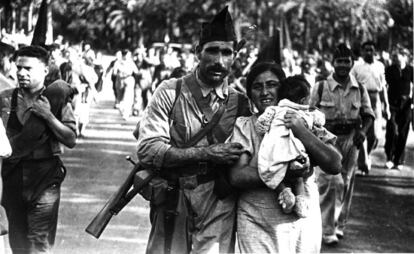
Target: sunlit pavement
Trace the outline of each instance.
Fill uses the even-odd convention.
[[[321,252],[375,252],[388,253],[393,252],[401,253],[414,252],[414,143],[414,133],[410,125],[410,132],[405,152],[406,154],[406,160],[404,169],[400,170],[394,169],[386,169],[384,165],[386,161],[383,145],[385,140],[381,140],[379,147],[375,150],[371,156],[372,160],[372,170],[368,176],[357,176],[355,185],[353,201],[351,208],[351,213],[345,233],[344,237],[337,246],[331,247],[324,246]]]
[[[114,216],[99,240],[86,233],[85,228],[95,215],[102,208],[106,201],[117,189],[133,167],[131,163],[124,159],[128,155],[136,160],[136,143],[132,133],[138,118],[133,118],[126,120],[122,118],[118,110],[113,108],[113,100],[108,100],[108,96],[104,93],[101,101],[94,105],[91,114],[91,121],[85,133],[85,138],[79,139],[76,148],[65,153],[64,161],[68,171],[67,177],[62,187],[62,199],[60,213],[61,213],[55,250],[56,253],[145,253],[146,241],[149,230],[149,222],[148,217],[149,211],[148,204],[138,196],[116,216]]]
[[[97,103],[92,106],[91,115],[91,121],[85,133],[85,138],[79,139],[76,147],[71,150],[67,149],[63,157],[64,162],[67,169],[67,175],[62,187],[62,191],[59,221],[54,253],[101,253],[105,254],[116,253],[144,253],[150,226],[148,217],[149,211],[148,203],[138,196],[118,215],[114,216],[99,240],[86,233],[85,229],[88,224],[127,175],[132,168],[131,164],[125,160],[125,156],[130,155],[135,158],[136,143],[132,135],[133,130],[138,118],[123,119],[117,110],[113,108],[113,100],[110,89],[106,86]],[[411,130],[407,150],[407,166],[401,171],[384,169],[385,160],[382,146],[373,152],[373,169],[368,177],[357,177],[355,191],[350,220],[345,232],[345,238],[335,247],[323,247],[322,252],[414,252],[414,136]]]

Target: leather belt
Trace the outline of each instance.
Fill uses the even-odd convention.
[[[357,124],[326,124],[325,127],[331,132],[336,135],[346,135],[350,134],[353,130],[359,127],[359,125]]]
[[[180,167],[178,167],[172,170],[175,173],[181,176],[188,176],[197,174],[198,175],[202,175],[209,174],[215,170],[215,168],[212,164],[208,162],[203,161],[201,162],[196,163],[188,165],[187,165]]]
[[[184,189],[195,189],[198,185],[206,183],[214,180],[218,177],[214,169],[210,166],[211,164],[204,162],[199,162],[199,163],[188,166],[172,169],[165,170],[160,172],[160,177],[166,179],[169,183],[173,185],[177,185]]]

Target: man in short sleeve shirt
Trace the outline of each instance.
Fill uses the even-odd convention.
[[[58,110],[43,94],[45,88],[44,83],[45,77],[48,72],[48,52],[43,48],[36,46],[30,46],[19,49],[16,53],[16,60],[18,84],[18,88],[6,90],[0,93],[0,110],[2,119],[6,127],[6,132],[12,147],[12,156],[3,161],[2,175],[4,183],[3,198],[2,203],[6,210],[9,223],[9,241],[13,253],[32,253],[49,252],[54,243],[57,226],[58,211],[60,199],[60,185],[64,178],[66,173],[59,156],[62,152],[60,143],[71,148],[76,145],[75,120],[71,105],[66,101],[61,101]],[[34,120],[45,130],[44,136],[33,141],[32,136],[37,134],[36,129],[30,134],[23,131],[34,127]],[[51,112],[56,111],[56,115]]]
[[[351,75],[353,75],[358,83],[362,85],[367,89],[372,108],[375,115],[375,119],[373,124],[368,131],[366,142],[364,142],[363,149],[360,149],[358,164],[359,169],[361,170],[363,174],[368,174],[371,167],[371,161],[369,156],[370,152],[377,146],[379,136],[382,132],[382,103],[384,107],[385,118],[388,120],[390,113],[386,86],[384,65],[379,61],[375,59],[375,45],[372,41],[368,41],[362,44],[362,49],[363,59],[354,65],[351,71]]]
[[[366,132],[372,123],[374,116],[366,89],[357,83],[353,76],[349,75],[353,63],[351,50],[344,44],[340,44],[335,50],[333,64],[335,71],[326,80],[318,82],[314,87],[311,94],[310,105],[318,107],[325,115],[326,119],[326,128],[337,136],[336,146],[342,155],[342,169],[341,174],[335,175],[330,175],[319,170],[318,180],[320,196],[320,203],[322,215],[323,231],[323,243],[330,245],[338,243],[338,237],[342,237],[344,233],[344,228],[349,214],[353,190],[358,151],[366,137]]]

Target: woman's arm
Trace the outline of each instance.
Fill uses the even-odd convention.
[[[336,174],[340,172],[342,167],[341,163],[342,157],[340,153],[336,149],[333,145],[327,144],[323,142],[317,137],[304,125],[304,121],[296,112],[292,111],[288,111],[285,116],[284,120],[286,127],[291,129],[295,137],[299,139],[303,144],[307,152],[312,160],[324,171],[329,174]]]
[[[265,185],[258,175],[257,167],[252,167],[250,161],[250,157],[247,153],[243,153],[238,160],[234,166],[230,169],[229,174],[229,180],[232,186],[242,189],[256,188],[261,187],[265,187]]]

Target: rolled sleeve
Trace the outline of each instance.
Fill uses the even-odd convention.
[[[142,118],[139,124],[139,130],[137,150],[137,154],[140,161],[143,165],[157,168],[161,168],[164,162],[165,154],[170,147],[170,128],[169,113],[172,107],[175,96],[176,79],[164,81],[157,89],[148,105]]]

